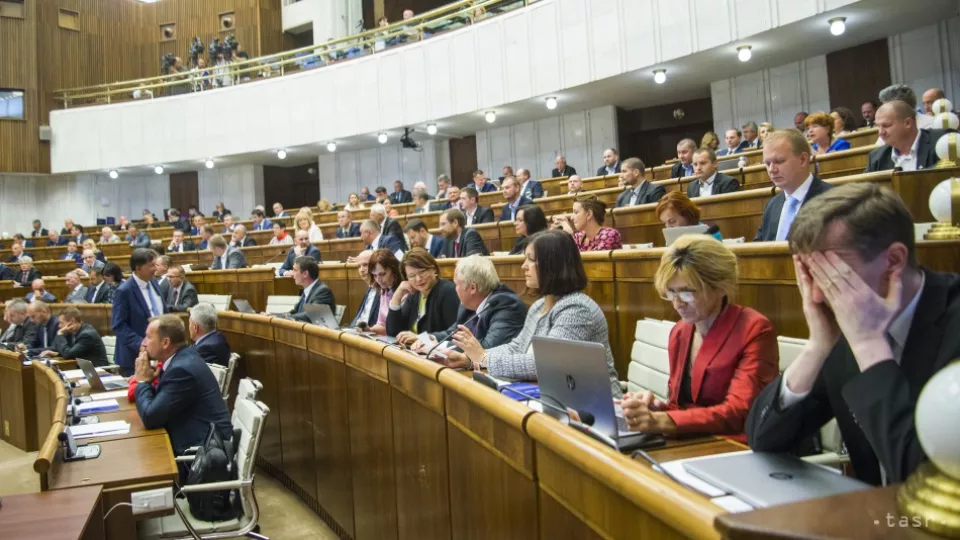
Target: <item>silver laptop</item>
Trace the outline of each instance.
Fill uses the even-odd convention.
[[[696,225],[690,226],[663,228],[663,233],[665,238],[666,246],[670,246],[674,242],[681,236],[687,234],[704,234],[710,227],[701,223]]]
[[[568,408],[589,412],[595,418],[591,429],[612,440],[620,450],[625,450],[634,446],[647,434],[627,430],[624,418],[616,416],[604,346],[598,343],[573,341],[543,337],[533,337],[533,350],[541,398],[548,406],[544,408],[544,413],[564,421],[565,417],[552,407],[564,410]]]
[[[128,382],[125,380],[120,380],[102,381],[99,374],[91,361],[83,359],[76,360],[78,366],[81,370],[89,384],[92,390],[101,391],[99,392],[114,390],[124,389],[128,387]]]
[[[333,330],[339,330],[339,325],[334,314],[328,305],[324,304],[305,304],[303,310],[310,320],[312,324],[323,326]]]
[[[812,464],[790,455],[754,452],[692,461],[682,464],[688,473],[737,497],[755,507],[766,507],[870,488],[871,486],[856,479],[843,476],[818,465]]]
[[[237,310],[242,313],[252,314],[256,314],[256,312],[247,300],[234,298],[232,301]]]

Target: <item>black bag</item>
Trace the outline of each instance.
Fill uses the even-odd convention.
[[[192,463],[187,478],[187,485],[194,485],[235,480],[237,476],[234,451],[232,441],[224,441],[215,425],[211,423],[209,433],[204,443],[200,446]],[[236,518],[240,516],[239,496],[234,496],[234,490],[217,491],[186,494],[191,514],[198,519],[211,522],[224,521]]]

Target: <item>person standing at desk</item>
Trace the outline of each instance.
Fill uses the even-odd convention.
[[[134,375],[134,365],[150,319],[162,315],[164,311],[163,299],[154,278],[156,253],[148,249],[135,249],[130,258],[130,266],[133,270],[131,278],[120,284],[114,293],[111,323],[116,338],[115,361],[120,368],[120,374],[124,376]]]

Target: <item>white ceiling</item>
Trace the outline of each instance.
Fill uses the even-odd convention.
[[[496,125],[510,125],[538,120],[547,117],[611,104],[628,110],[709,97],[711,82],[757,71],[840,50],[901,33],[957,15],[959,6],[956,0],[924,0],[920,3],[901,0],[863,0],[842,8],[760,34],[738,44],[752,45],[753,58],[747,63],[738,61],[735,46],[725,46],[666,62],[655,67],[667,70],[667,82],[661,85],[654,84],[652,70],[637,71],[591,83],[555,94],[559,101],[558,110],[546,110],[543,97],[498,107]],[[277,159],[276,149],[216,158],[217,166],[250,165],[293,166],[316,162],[319,154],[326,153],[326,140],[313,144],[287,149],[287,159]],[[492,127],[485,121],[483,111],[437,120],[439,132],[435,137],[444,138],[467,136]],[[337,151],[353,151],[379,146],[373,133],[337,141]],[[837,16],[846,17],[847,31],[841,36],[831,36],[827,20]],[[164,164],[167,173],[203,169],[203,162]],[[416,140],[429,140],[425,125],[413,126]],[[388,130],[389,144],[398,144],[404,130]],[[137,170],[126,169],[124,173],[152,172],[153,165]]]

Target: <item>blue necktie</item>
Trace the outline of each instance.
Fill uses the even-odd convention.
[[[793,196],[785,195],[787,200],[787,208],[779,223],[776,238],[777,241],[781,241],[786,240],[790,230],[791,225],[795,218],[801,202]]]
[[[162,309],[158,309],[155,293],[153,289],[152,285],[149,281],[147,285],[148,297],[149,297],[151,306],[150,307],[152,315],[155,317],[163,314]]]
[[[684,177],[688,177],[693,175],[693,169],[692,165],[690,166],[685,166],[687,165],[683,166],[684,172]]]
[[[91,285],[88,289],[85,299],[86,303],[92,303],[95,295],[96,288],[95,286],[91,284]]]

